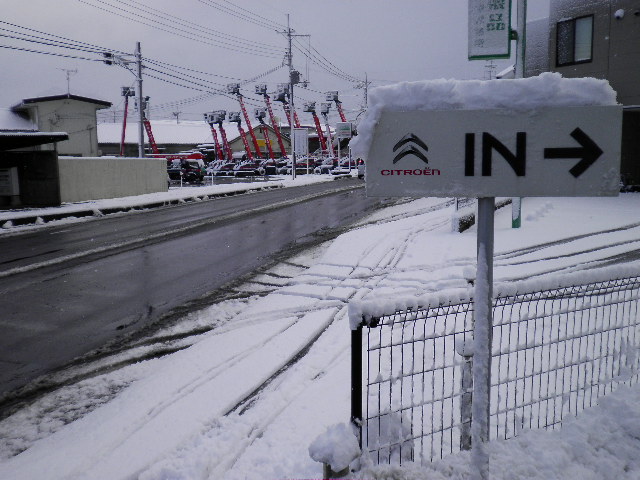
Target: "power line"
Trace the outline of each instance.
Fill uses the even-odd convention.
[[[348,82],[356,82],[360,81],[359,79],[346,73],[337,67],[331,62],[328,60],[313,47],[309,48],[306,47],[297,40],[295,40],[295,48],[304,55],[311,61],[329,73]]]
[[[90,61],[94,61],[101,62],[102,60],[93,59],[89,58],[70,55],[60,54],[56,53],[30,49],[12,46],[4,45],[0,45],[0,48],[10,49],[15,50],[33,53],[43,54],[60,57]]]
[[[267,48],[279,51],[279,47],[275,45],[270,45],[263,42],[258,42],[233,35],[224,33],[175,16],[150,7],[136,0],[112,0],[117,2],[126,4],[132,8],[140,10],[153,16],[157,16],[164,19],[174,22],[187,27],[193,29],[216,36],[222,37],[232,41],[245,44],[250,47],[256,48],[255,47],[267,49]],[[139,5],[142,7],[137,7],[134,5]],[[97,1],[101,0],[93,0]]]
[[[235,18],[241,19],[255,25],[271,30],[278,30],[284,28],[284,26],[241,8],[236,6],[230,2],[225,2],[233,6],[229,7],[212,0],[197,0],[203,4],[223,12]],[[232,7],[236,7],[235,11]]]
[[[277,58],[281,55],[277,46],[254,42],[213,30],[164,14],[164,18],[157,14],[147,12],[140,8],[130,5],[126,5],[139,11],[131,11],[113,4],[105,0],[78,0],[79,2],[125,19],[145,25],[183,38],[201,43],[242,53],[273,58]],[[173,23],[166,23],[168,16],[170,21],[179,20],[178,25],[189,26],[188,30],[179,28]],[[193,31],[198,30],[201,34]]]
[[[79,46],[92,47],[97,51],[104,50],[104,48],[91,44],[70,39],[69,38],[56,35],[26,27],[4,21],[0,20],[0,23],[31,32],[34,32],[48,37],[52,37],[52,39],[60,39],[66,41],[62,43],[70,42]],[[111,49],[112,52],[121,54],[126,53]],[[25,33],[20,34],[25,35],[33,36]],[[9,31],[9,30],[5,28],[3,29]],[[35,36],[33,37],[39,38]]]
[[[80,51],[88,53],[101,53],[94,50],[90,50],[83,48],[76,47],[68,45],[53,43],[46,41],[42,40],[38,40],[37,37],[32,38],[26,37],[21,36],[11,35],[0,33],[0,37],[9,38],[16,40],[26,41],[32,43],[37,43],[42,45],[51,46],[59,48],[65,48],[73,50]]]
[[[153,110],[157,109],[162,110],[168,108],[175,108],[182,105],[197,103],[204,101],[207,97],[221,95],[232,99],[236,99],[226,94],[226,89],[222,90],[212,90],[210,91],[192,87],[185,85],[180,85],[184,87],[207,92],[205,95],[186,99],[179,101],[169,102],[152,107]],[[256,81],[277,71],[282,68],[282,64],[255,76],[249,79],[243,80],[239,84],[245,85]],[[263,104],[248,100],[246,101],[253,106],[259,107]],[[176,82],[169,81],[155,76],[151,77],[162,81],[166,81],[178,85]]]
[[[231,1],[227,0],[223,0],[224,2],[229,4],[236,8],[237,9],[245,12],[249,14],[265,21],[268,23],[272,24],[277,28],[285,28],[285,24],[279,24],[276,22],[259,15],[254,12],[250,11],[232,3]]]
[[[145,57],[144,60],[148,62],[157,66],[163,66],[177,68],[183,70],[205,75],[218,77],[223,79],[239,81],[244,81],[240,78],[221,75],[194,69],[186,67],[179,66],[165,62],[160,61],[152,59]]]

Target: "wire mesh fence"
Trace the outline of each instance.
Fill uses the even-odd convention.
[[[640,321],[638,314],[640,279],[635,277],[508,295],[497,295],[494,300],[491,379],[490,434],[491,439],[512,437],[522,430],[532,428],[558,428],[567,415],[574,415],[596,403],[599,397],[613,391],[620,382],[633,383],[638,381],[638,348]],[[403,310],[375,317],[361,324],[353,333],[352,418],[359,427],[362,446],[377,463],[427,462],[470,447],[471,407],[473,396],[471,343],[473,327],[473,304],[471,300]]]

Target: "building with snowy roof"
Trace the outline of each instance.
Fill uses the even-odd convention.
[[[167,191],[166,161],[160,159],[144,158],[115,159],[99,156],[97,133],[96,111],[112,105],[108,102],[68,94],[54,96],[25,99],[10,109],[0,109],[0,207],[55,206],[63,203]]]
[[[104,101],[70,94],[58,95],[23,99],[20,103],[12,107],[12,111],[22,116],[35,125],[40,132],[67,132],[68,140],[63,141],[57,146],[58,154],[69,156],[95,157],[99,155],[98,147],[96,111],[102,109],[109,108],[112,103]],[[52,145],[43,145],[43,149],[50,149]]]

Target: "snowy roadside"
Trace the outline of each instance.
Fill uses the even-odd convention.
[[[171,187],[168,191],[142,195],[64,204],[58,207],[36,208],[29,208],[14,210],[0,210],[0,234],[9,230],[13,231],[21,226],[41,225],[48,221],[55,221],[56,223],[77,221],[78,217],[89,216],[100,216],[113,212],[124,212],[134,209],[150,208],[172,203],[198,202],[214,196],[222,196],[240,194],[255,191],[279,188],[295,187],[335,180],[337,178],[329,175],[301,175],[294,180],[284,177],[277,177],[272,180],[256,182],[209,185],[193,186]]]
[[[204,312],[202,320],[219,325],[189,348],[131,365],[85,380],[81,387],[51,394],[41,405],[0,422],[2,436],[27,449],[17,456],[6,458],[11,446],[3,441],[0,477],[16,479],[48,478],[137,479],[265,479],[320,478],[321,466],[309,458],[308,445],[328,426],[349,419],[349,327],[347,308],[349,300],[422,294],[466,287],[466,271],[475,264],[475,230],[460,234],[450,233],[451,211],[446,200],[427,198],[379,211],[304,261],[308,266],[261,298]],[[512,230],[510,208],[496,214],[495,281],[508,281],[599,267],[618,256],[635,252],[640,246],[639,195],[625,194],[617,198],[591,199],[525,199],[523,228]],[[580,456],[581,447],[568,429],[569,438],[553,442],[545,432],[528,432],[506,446],[495,445],[494,478],[575,478],[579,467],[601,473],[596,478],[638,478],[638,464],[625,460],[635,455],[634,430],[612,432],[609,446],[594,443],[612,411],[624,409],[635,426],[640,421],[633,391],[603,403],[604,415],[585,413],[576,422],[599,454]],[[465,478],[466,455],[456,455],[437,463],[424,475],[416,469],[374,469],[364,478]],[[512,455],[530,455],[515,468]],[[595,462],[615,465],[607,474]],[[567,444],[561,459],[558,446]]]
[[[600,404],[584,412],[578,417],[567,418],[561,429],[552,431],[536,430],[526,431],[511,439],[491,442],[489,446],[492,479],[501,480],[531,479],[548,480],[603,480],[638,479],[640,474],[640,386],[636,385],[632,387],[620,386],[617,390],[600,400]],[[401,467],[381,466],[364,470],[359,478],[374,480],[467,480],[471,474],[470,454],[466,452],[450,456],[424,466],[413,464]]]

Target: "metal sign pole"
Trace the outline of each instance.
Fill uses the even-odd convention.
[[[474,388],[472,410],[472,480],[489,480],[489,455],[487,449],[489,438],[490,408],[491,368],[492,325],[493,268],[495,197],[483,197],[478,199],[477,256],[477,269],[475,285],[474,306],[473,379]]]
[[[517,29],[515,75],[515,78],[520,79],[525,77],[525,61],[526,39],[526,18],[527,0],[518,0],[517,5]],[[512,228],[521,228],[522,204],[522,197],[514,197],[512,200]]]

